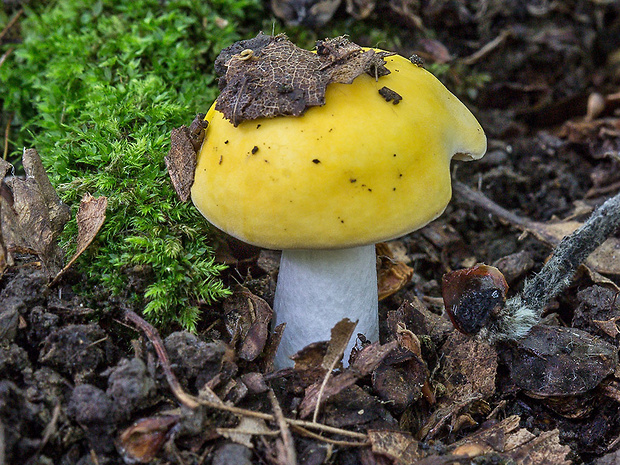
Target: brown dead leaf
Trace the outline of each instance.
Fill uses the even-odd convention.
[[[441,371],[447,389],[446,396],[458,403],[467,398],[480,395],[484,398],[491,396],[495,391],[495,379],[498,365],[496,348],[488,344],[454,331],[450,334],[441,351],[445,356]]]
[[[13,176],[5,178],[4,182],[10,191],[10,196],[13,200],[12,206],[7,199],[8,194],[1,196],[2,208],[1,214],[2,234],[5,246],[9,249],[14,248],[23,248],[31,250],[40,258],[48,275],[53,276],[61,269],[63,261],[63,253],[57,243],[57,238],[70,216],[70,209],[66,204],[62,203],[51,184],[37,152],[33,149],[25,149],[22,160],[26,176],[25,178]]]
[[[74,255],[65,266],[55,277],[50,286],[54,284],[60,279],[92,242],[105,221],[105,215],[107,207],[107,198],[103,196],[96,198],[87,193],[82,199],[77,213],[76,218],[78,228],[77,245],[77,249]]]
[[[142,419],[137,421],[121,433],[117,442],[119,452],[127,463],[149,463],[156,457],[164,443],[169,439],[170,430],[179,423],[180,417],[176,415],[161,415]]]
[[[617,347],[583,331],[571,328],[537,325],[525,337],[518,340],[505,353],[506,358],[513,382],[522,389],[539,397],[568,396],[582,394],[595,388],[607,376],[612,373],[618,362]]]
[[[358,379],[368,374],[377,367],[382,360],[393,350],[398,346],[397,341],[392,341],[386,344],[373,343],[363,349],[358,355],[353,363],[339,374],[330,378],[322,389],[322,382],[317,382],[313,384],[306,389],[305,395],[299,408],[301,418],[306,417],[313,412],[319,400],[320,392],[324,401],[354,383]]]
[[[283,115],[300,116],[308,107],[324,104],[326,86],[331,82],[350,83],[358,76],[367,73],[379,78],[391,72],[385,67],[384,57],[392,53],[364,50],[344,37],[317,41],[316,53],[296,47],[285,35],[269,36],[261,33],[254,38],[238,42],[222,50],[215,63],[215,69],[220,79],[221,92],[216,102],[216,109],[236,126],[244,121],[265,117],[269,118]]]
[[[411,434],[405,432],[395,431],[369,431],[368,434],[371,444],[371,448],[374,453],[385,455],[395,461],[395,464],[401,465],[408,465],[416,462],[424,457],[424,453],[419,450],[419,443],[415,440]]]
[[[387,243],[379,243],[375,245],[377,257],[380,261],[380,265],[377,276],[378,282],[378,292],[379,300],[382,300],[392,295],[401,289],[411,280],[414,270],[401,261],[396,260]]]
[[[217,433],[239,444],[241,444],[249,448],[253,448],[252,439],[255,436],[268,435],[272,435],[275,433],[267,427],[266,422],[262,419],[252,417],[242,416],[238,425],[234,428],[216,428]]]
[[[374,391],[384,402],[389,403],[391,410],[395,412],[402,412],[414,402],[422,397],[422,391],[428,376],[428,371],[424,362],[409,350],[400,347],[384,359],[372,373],[372,386]]]
[[[240,359],[251,361],[259,356],[265,346],[269,332],[269,326],[273,313],[266,301],[250,292],[247,288],[239,285],[233,289],[233,294],[224,301],[224,311],[226,315],[226,326],[234,344],[239,344],[237,355]]]
[[[191,194],[191,187],[193,183],[196,164],[196,155],[204,139],[208,123],[204,120],[205,114],[198,114],[188,129],[185,125],[171,131],[171,145],[168,155],[164,158],[168,172],[175,190],[180,199],[184,202],[188,201]]]
[[[353,322],[346,318],[339,322],[332,328],[330,340],[328,344],[326,353],[321,364],[323,368],[331,372],[341,360],[345,350],[356,326],[358,322]]]

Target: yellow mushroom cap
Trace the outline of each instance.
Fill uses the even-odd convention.
[[[262,247],[276,249],[335,249],[370,244],[398,237],[420,228],[440,215],[451,198],[450,160],[455,156],[460,159],[479,159],[486,152],[486,139],[483,130],[471,112],[430,73],[401,56],[393,55],[385,58],[390,74],[376,79],[366,74],[359,75],[351,84],[332,83],[327,87],[324,105],[307,109],[303,116],[267,118],[244,121],[236,127],[212,106],[206,117],[209,123],[198,159],[191,193],[194,204],[212,224],[240,240]],[[384,86],[403,97],[397,105],[387,101],[378,92]]]

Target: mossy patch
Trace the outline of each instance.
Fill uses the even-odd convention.
[[[220,49],[241,38],[239,23],[247,18],[256,20],[262,9],[258,0],[181,1],[129,0],[55,2],[41,11],[28,10],[21,25],[23,42],[16,47],[0,70],[0,94],[5,112],[13,116],[12,140],[13,160],[18,160],[24,146],[37,148],[61,198],[75,209],[84,193],[107,196],[109,200],[107,219],[95,242],[80,260],[78,270],[87,277],[87,287],[103,286],[112,293],[130,295],[153,322],[176,323],[187,329],[194,329],[199,318],[198,303],[211,301],[229,293],[217,277],[224,267],[214,262],[207,223],[192,205],[182,204],[176,197],[166,172],[164,157],[168,150],[171,129],[191,120],[196,113],[209,107],[218,93],[212,63]],[[77,227],[74,219],[63,232],[63,245],[70,255]],[[140,274],[144,282],[137,292],[127,292],[131,275]]]

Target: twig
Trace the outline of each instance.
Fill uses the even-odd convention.
[[[194,397],[184,392],[178,380],[170,368],[170,363],[162,341],[158,333],[155,328],[140,317],[134,312],[130,310],[125,310],[125,318],[131,322],[145,333],[153,345],[160,361],[167,380],[174,394],[180,402],[188,408],[195,409],[200,405]]]
[[[15,48],[16,47],[10,47],[0,58],[0,66],[2,66],[5,61]]]
[[[507,38],[512,37],[512,32],[509,28],[505,30],[501,31],[499,35],[494,39],[469,56],[459,60],[462,64],[471,65],[477,62],[489,54],[505,42]]]
[[[10,127],[13,118],[13,114],[12,113],[9,117],[7,124],[5,128],[4,137],[4,144],[3,159],[7,161],[8,151],[9,141]],[[0,67],[2,63],[0,61]]]
[[[274,422],[276,419],[274,415],[261,412],[253,411],[225,404],[215,396],[219,402],[196,397],[184,392],[177,379],[170,367],[170,363],[162,341],[158,334],[157,330],[134,312],[130,310],[125,310],[124,315],[127,320],[131,322],[146,334],[154,347],[167,380],[171,388],[173,393],[182,404],[192,409],[196,408],[200,405],[211,408],[232,413],[236,415],[252,417]],[[364,440],[368,440],[367,435],[322,424],[307,421],[284,418],[287,424],[320,430],[332,434],[336,434]]]
[[[0,42],[2,41],[4,37],[7,33],[13,26],[17,21],[23,13],[25,11],[22,9],[20,9],[7,24],[4,28],[0,33]]]
[[[292,428],[300,434],[330,444],[345,447],[363,447],[368,446],[372,443],[369,440],[362,442],[345,441],[330,439],[310,431],[302,426],[295,425],[291,425]]]
[[[270,389],[268,393],[272,408],[279,427],[286,455],[284,463],[292,465],[297,464],[297,457],[293,439],[279,403],[272,389]]]

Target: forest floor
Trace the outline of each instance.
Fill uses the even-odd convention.
[[[38,257],[21,251],[0,279],[0,464],[106,464],[121,463],[236,464],[319,464],[578,463],[611,464],[620,462],[620,367],[612,366],[602,374],[595,369],[579,375],[588,381],[583,389],[566,359],[554,368],[550,365],[565,349],[558,333],[549,333],[550,354],[537,354],[557,382],[533,388],[528,362],[522,345],[490,344],[459,334],[444,315],[441,286],[444,273],[484,262],[503,271],[513,296],[544,264],[561,238],[585,220],[597,206],[620,191],[620,8],[612,2],[578,0],[570,2],[481,2],[475,14],[459,2],[434,1],[421,13],[414,2],[347,2],[366,6],[403,33],[399,53],[420,55],[432,70],[444,69],[443,81],[469,99],[488,137],[488,154],[478,162],[453,164],[454,197],[444,214],[425,228],[377,249],[383,264],[383,285],[399,288],[380,302],[382,345],[367,346],[362,362],[330,374],[324,364],[325,343],[308,349],[293,368],[273,373],[271,363],[276,338],[266,333],[278,270],[278,252],[262,251],[223,237],[217,257],[229,265],[224,279],[233,289],[232,297],[204,308],[204,318],[196,335],[181,331],[159,335],[120,299],[112,300],[115,311],[100,315],[96,304],[72,292],[71,284],[80,278],[78,269],[50,288]],[[620,254],[615,241],[581,267],[567,289],[545,311],[544,324],[579,329],[617,348],[620,316]],[[395,262],[412,278],[393,284]],[[419,38],[422,26],[439,32],[432,38]],[[464,79],[462,69],[475,73]],[[331,343],[338,345],[338,330]]]

